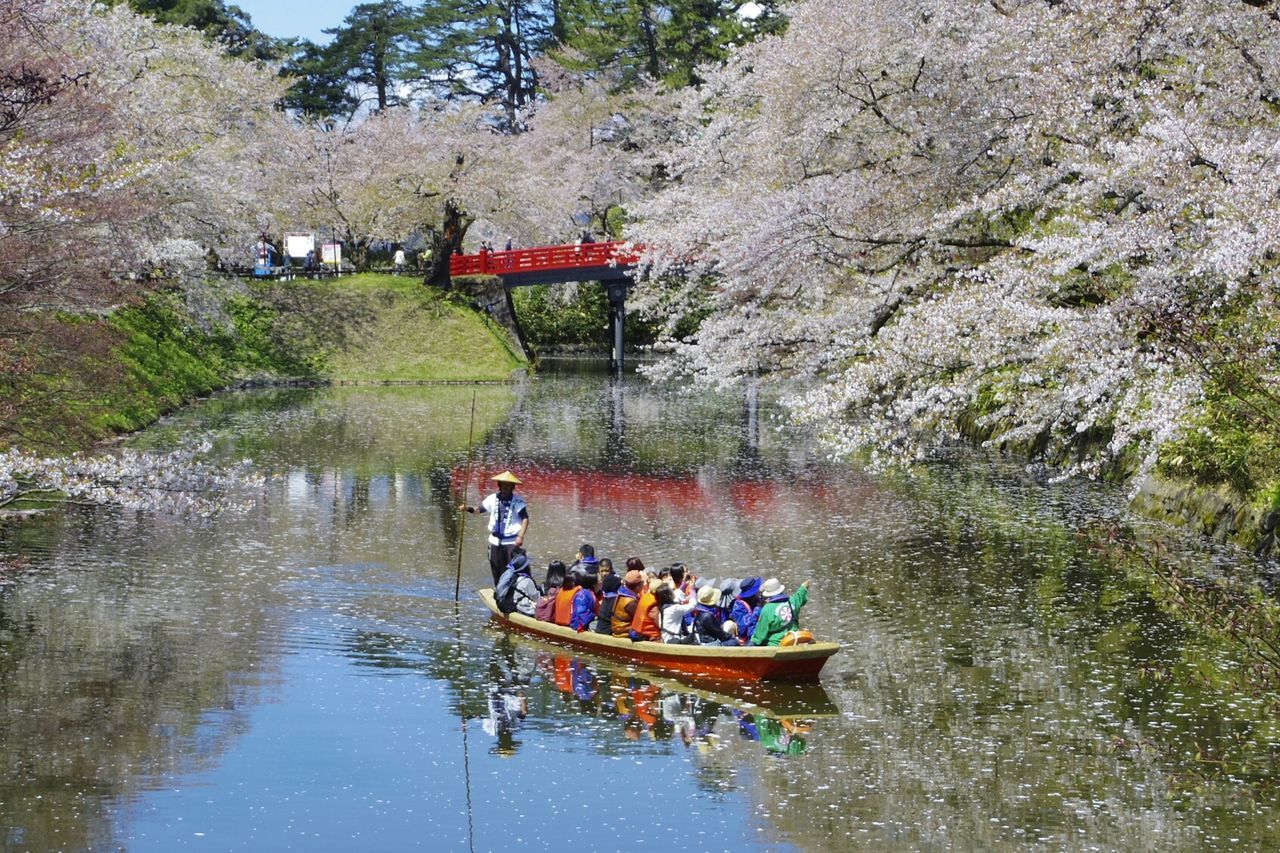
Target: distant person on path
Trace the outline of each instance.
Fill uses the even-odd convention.
[[[393,258],[394,274],[398,276],[402,274],[404,270],[406,261],[405,254],[403,248],[397,248],[394,254]]]
[[[517,549],[523,546],[529,522],[527,504],[523,498],[514,494],[515,486],[522,483],[509,470],[489,478],[498,483],[498,490],[485,498],[479,506],[464,505],[463,509],[469,513],[488,512],[488,557],[495,587],[509,562],[514,558]]]

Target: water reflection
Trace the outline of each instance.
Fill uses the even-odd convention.
[[[769,754],[797,755],[806,751],[814,717],[836,715],[835,706],[819,685],[800,687],[788,696],[788,688],[773,688],[769,696],[756,696],[775,708],[793,712],[782,716],[761,704],[676,680],[644,674],[599,659],[557,651],[535,641],[504,634],[494,641],[485,687],[488,704],[483,730],[495,738],[494,751],[507,756],[515,753],[520,745],[514,736],[527,722],[575,715],[614,723],[597,734],[605,740],[670,742],[704,754],[720,748],[723,738],[732,737],[758,744]],[[539,685],[550,685],[556,692],[552,702],[528,701]]]

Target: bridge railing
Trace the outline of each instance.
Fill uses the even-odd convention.
[[[497,275],[554,270],[633,265],[638,262],[640,252],[621,241],[527,248],[495,252],[484,251],[468,255],[455,255],[450,258],[450,276],[483,275]]]

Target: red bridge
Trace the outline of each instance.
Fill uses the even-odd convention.
[[[600,281],[605,287],[610,305],[609,336],[611,343],[610,368],[617,373],[622,371],[623,359],[626,293],[630,280],[627,273],[637,265],[640,253],[638,249],[620,241],[550,246],[497,252],[484,251],[471,255],[455,255],[450,258],[450,277],[487,275],[500,277],[507,288],[532,285],[587,281]]]
[[[621,241],[561,245],[493,252],[485,251],[469,255],[455,255],[450,258],[450,276],[492,275],[500,277],[508,287],[579,281],[624,281],[639,259],[640,251]]]

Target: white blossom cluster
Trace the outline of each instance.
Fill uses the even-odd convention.
[[[61,457],[44,457],[14,449],[0,453],[0,508],[22,499],[85,502],[194,517],[207,518],[238,505],[232,496],[236,490],[260,481],[250,473],[247,461],[235,467],[217,467],[198,460],[211,446],[201,442],[167,453],[154,453],[126,450],[108,454]]]
[[[512,136],[497,132],[493,109],[459,102],[391,109],[347,123],[313,122],[275,109],[289,82],[265,65],[227,57],[192,29],[160,25],[120,4],[109,7],[86,0],[11,0],[0,4],[0,65],[11,70],[33,69],[56,86],[52,98],[35,105],[8,128],[0,126],[0,293],[30,290],[39,303],[87,304],[97,295],[85,282],[158,271],[175,284],[192,283],[204,274],[203,255],[212,247],[224,261],[246,263],[259,236],[301,231],[344,241],[347,256],[376,240],[399,242],[441,225],[444,203],[453,202],[475,226],[468,243],[543,245],[572,240],[585,212],[599,221],[609,208],[632,204],[646,189],[661,138],[663,103],[655,91],[613,96],[602,82],[571,75],[518,121],[527,132]],[[115,289],[97,301],[114,305]]]
[[[1271,12],[1237,0],[1003,0],[999,2],[816,0],[797,4],[787,34],[749,46],[682,105],[683,137],[666,164],[676,183],[646,206],[633,238],[647,246],[654,267],[643,305],[650,310],[711,308],[695,339],[671,342],[672,356],[657,373],[685,373],[719,385],[752,377],[809,378],[809,389],[787,399],[797,419],[817,426],[838,456],[862,450],[883,461],[915,459],[962,430],[1035,448],[1064,472],[1095,473],[1120,454],[1136,450],[1144,466],[1179,432],[1224,364],[1233,360],[1269,382],[1278,378],[1275,255],[1280,228],[1280,29]],[[1199,356],[1211,341],[1217,362]]]
[[[28,294],[38,304],[87,304],[95,301],[95,285],[159,268],[176,277],[200,272],[201,247],[251,242],[262,221],[294,203],[294,195],[271,193],[281,183],[278,141],[291,130],[289,119],[274,108],[287,85],[271,68],[225,56],[193,29],[159,25],[119,4],[109,8],[87,0],[10,0],[0,4],[0,65],[16,80],[27,74],[46,82],[25,95],[15,83],[6,97],[26,102],[0,125],[0,294]]]
[[[458,103],[433,109],[391,109],[341,127],[319,126],[284,129],[274,148],[280,167],[274,186],[278,197],[296,199],[289,211],[294,227],[310,227],[326,235],[331,228],[351,245],[376,240],[402,241],[415,232],[439,227],[445,200],[453,200],[472,224],[467,249],[474,250],[482,240],[500,248],[509,237],[518,246],[546,245],[571,241],[583,226],[574,218],[584,212],[599,221],[608,207],[632,204],[646,189],[649,172],[657,165],[653,133],[661,103],[652,92],[613,97],[599,83],[582,81],[566,86],[519,118],[525,131],[515,136],[496,133],[492,108]]]

